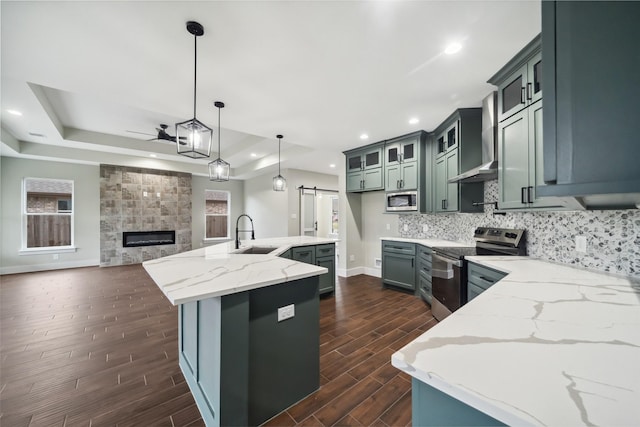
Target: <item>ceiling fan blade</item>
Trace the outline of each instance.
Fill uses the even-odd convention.
[[[138,134],[142,135],[151,136],[155,136],[155,134],[151,134],[146,132],[140,132],[136,131],[126,130],[126,132]]]

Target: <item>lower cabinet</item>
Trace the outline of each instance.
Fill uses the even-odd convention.
[[[406,289],[415,290],[416,286],[415,255],[416,245],[412,243],[389,241],[382,241],[382,278],[384,284],[400,287]]]
[[[472,262],[468,262],[467,289],[467,302],[470,301],[481,293],[506,276],[508,274],[483,266],[481,266]]]
[[[417,261],[417,275],[419,295],[427,302],[431,305],[432,299],[432,252],[430,248],[419,245],[417,245],[418,260]]]
[[[295,247],[282,254],[281,257],[290,258],[294,260],[324,267],[328,269],[328,273],[319,276],[319,294],[325,294],[335,291],[335,244],[331,243],[322,245]],[[287,254],[290,256],[285,256]]]

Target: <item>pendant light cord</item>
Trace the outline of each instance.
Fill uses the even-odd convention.
[[[193,117],[196,118],[196,96],[197,90],[196,92],[197,82],[197,35],[194,34],[194,93],[193,100],[194,98],[193,110],[194,112]]]
[[[281,166],[280,159],[281,161],[280,150],[281,138],[279,138],[279,148],[278,165],[279,167],[278,172],[279,177],[281,174]]]
[[[218,107],[218,125],[219,123],[218,132],[218,158],[221,158],[220,147],[221,129],[220,117],[221,107]]]

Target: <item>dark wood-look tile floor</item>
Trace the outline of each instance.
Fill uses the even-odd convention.
[[[177,309],[168,302],[140,265],[103,268],[95,267],[0,276],[0,426],[203,426],[203,422],[178,366],[177,343]],[[320,342],[321,389],[266,423],[270,426],[312,425],[317,426],[346,425],[405,426],[411,422],[411,378],[390,365],[391,354],[437,323],[423,301],[409,294],[382,288],[380,279],[362,275],[338,281],[335,294],[321,299]]]

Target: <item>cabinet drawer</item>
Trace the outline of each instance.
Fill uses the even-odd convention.
[[[331,244],[316,245],[316,257],[320,257],[331,256],[335,255],[335,244],[331,243]]]
[[[430,262],[428,263],[420,261],[418,263],[418,272],[420,273],[424,273],[431,281],[432,271],[432,265]]]
[[[506,273],[501,272],[489,268],[476,265],[472,263],[468,263],[468,282],[473,284],[485,290],[506,276]]]
[[[426,279],[424,275],[420,274],[419,277],[418,283],[420,296],[431,305],[432,295],[432,284],[429,276],[429,280]]]
[[[307,263],[311,264],[315,264],[315,246],[307,246],[305,247],[295,247],[291,249],[292,253],[292,258],[293,260]]]
[[[411,255],[415,255],[415,244],[413,243],[402,242],[390,241],[382,241],[382,251],[387,252],[403,254]]]

